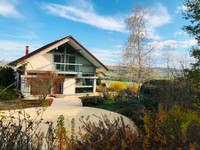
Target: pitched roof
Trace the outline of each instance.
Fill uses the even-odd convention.
[[[79,45],[91,56],[97,61],[107,70],[109,69],[99,60],[91,53],[83,46],[74,38],[73,38],[74,37],[70,35],[70,36],[65,37],[61,39],[57,40],[42,47],[30,53],[26,56],[24,56],[16,60],[9,63],[8,65],[13,66],[15,66],[20,63],[33,56],[43,51],[48,48],[49,48],[54,45],[57,44],[62,41],[66,39],[72,38],[71,39],[72,39]]]
[[[15,66],[20,63],[31,57],[36,54],[46,49],[47,48],[48,48],[56,44],[65,39],[69,38],[71,36],[68,36],[59,40],[57,40],[46,45],[30,53],[26,56],[24,56],[20,58],[9,63],[8,65]]]

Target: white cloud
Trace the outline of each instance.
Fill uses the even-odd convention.
[[[195,60],[195,59],[187,54],[182,54],[176,51],[164,51],[164,55],[163,58],[165,59],[165,63],[167,67],[166,61],[168,58],[169,62],[169,67],[172,68],[181,68],[179,69],[187,68],[191,67],[191,62],[192,64]]]
[[[176,48],[177,47],[177,43],[179,42],[172,40],[167,40],[165,41],[161,41],[159,42],[157,41],[149,43],[149,45],[151,45],[154,49],[158,49],[171,48]]]
[[[44,9],[50,14],[61,17],[78,22],[80,22],[88,24],[92,26],[100,28],[106,30],[114,31],[125,32],[125,28],[126,26],[124,20],[118,16],[104,16],[96,13],[94,9],[93,4],[84,0],[80,0],[73,5],[64,5],[49,3],[43,5]]]
[[[174,37],[177,37],[178,35],[182,35],[183,32],[181,31],[177,31],[179,32],[174,32]]]
[[[101,61],[106,65],[118,65],[121,59],[122,51],[120,50],[104,49],[94,48],[92,52],[98,59],[99,57]]]
[[[117,45],[113,46],[113,48],[120,49],[122,48],[122,45]]]
[[[151,52],[151,56],[153,56],[153,58],[158,59],[156,58],[161,58],[162,56],[161,52],[158,50],[154,50]]]
[[[149,25],[148,29],[150,32],[150,37],[154,40],[160,40],[161,38],[159,34],[157,33],[156,32],[156,28],[163,26],[167,24],[171,23],[172,18],[171,17],[169,13],[168,12],[167,8],[160,3],[157,3],[156,7],[154,9],[153,7],[152,16],[150,17],[146,17],[150,19],[148,19]]]
[[[160,40],[161,38],[159,34],[158,34],[154,32],[156,31],[152,30],[150,35],[151,39],[156,40]]]
[[[29,52],[33,52],[32,51],[37,49],[42,45],[40,44],[36,44],[25,41],[22,42],[14,41],[0,40],[0,60],[6,60],[13,61],[15,59],[19,59],[17,58],[21,57],[25,55],[25,46],[29,46]]]
[[[11,2],[13,1],[5,0],[0,0],[0,15],[6,17],[20,17],[21,15],[16,9],[13,3]]]
[[[0,34],[2,36],[11,37],[12,38],[25,39],[34,39],[38,37],[34,32],[30,31],[27,30],[25,34],[18,35],[4,34],[5,33]]]
[[[12,41],[0,40],[0,49],[1,51],[5,51],[9,53],[15,52],[19,51],[17,52],[22,52],[24,51],[25,53],[25,46],[28,45],[29,45],[30,49],[30,51],[34,50],[40,47],[40,45],[38,44],[32,44],[25,42],[18,42]]]
[[[187,36],[187,33],[182,31],[181,29],[180,31],[174,32],[174,37],[185,35],[183,36]]]
[[[161,41],[155,41],[147,44],[151,45],[154,49],[165,49],[169,48],[173,49],[178,47],[179,46],[184,48],[188,48],[189,47],[194,46],[198,43],[196,39],[190,39],[192,40],[180,41],[171,40]]]
[[[183,5],[181,6],[179,6],[175,12],[176,13],[178,13],[182,11],[188,10],[187,6]]]
[[[115,40],[111,38],[106,38],[110,41],[115,42]]]
[[[113,34],[113,32],[109,31],[110,32],[106,32],[109,34]]]
[[[153,67],[159,67],[166,68],[167,66],[167,60],[169,60],[169,67],[172,68],[183,69],[183,67],[185,68],[189,68],[191,67],[191,63],[195,62],[195,59],[188,54],[183,54],[175,50],[156,50],[152,52],[152,58],[154,61]]]
[[[150,23],[153,28],[160,27],[169,23],[171,23],[171,17],[168,12],[167,8],[160,3],[158,3],[156,8],[153,9],[155,10],[151,13],[153,13],[151,18],[150,19]]]
[[[178,42],[182,45],[179,46],[186,48],[193,46],[194,46],[199,42],[195,39],[191,39],[193,40],[182,41]]]

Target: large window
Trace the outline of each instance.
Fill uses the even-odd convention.
[[[93,86],[94,79],[89,79],[81,78],[77,78],[76,81],[76,85],[79,86]]]
[[[76,88],[75,93],[93,93],[93,88],[92,87],[90,88]]]
[[[72,63],[75,64],[75,56],[69,56],[68,63]],[[69,65],[68,68],[69,71],[74,70],[75,70],[75,65]]]
[[[58,63],[57,65],[56,63],[56,69],[63,71],[64,71],[64,64],[59,64],[59,63],[64,63],[64,55],[60,55],[56,54],[54,56],[54,62],[57,63]]]
[[[76,62],[75,52],[69,45],[69,44],[67,45],[62,45],[58,47],[58,50],[55,50],[54,53],[54,62],[56,66],[56,69],[62,71],[74,71],[78,70],[75,68],[77,68],[75,64]],[[70,55],[69,53],[70,50]],[[72,53],[73,52],[75,53]]]

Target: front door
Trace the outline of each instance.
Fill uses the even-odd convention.
[[[63,88],[63,94],[66,95],[74,95],[75,94],[75,90],[76,82],[75,78],[66,78],[64,79]]]

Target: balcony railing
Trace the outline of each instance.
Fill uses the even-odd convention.
[[[80,66],[82,66],[82,64],[78,64],[68,63],[53,63],[54,70],[57,71],[73,72],[80,72]]]

